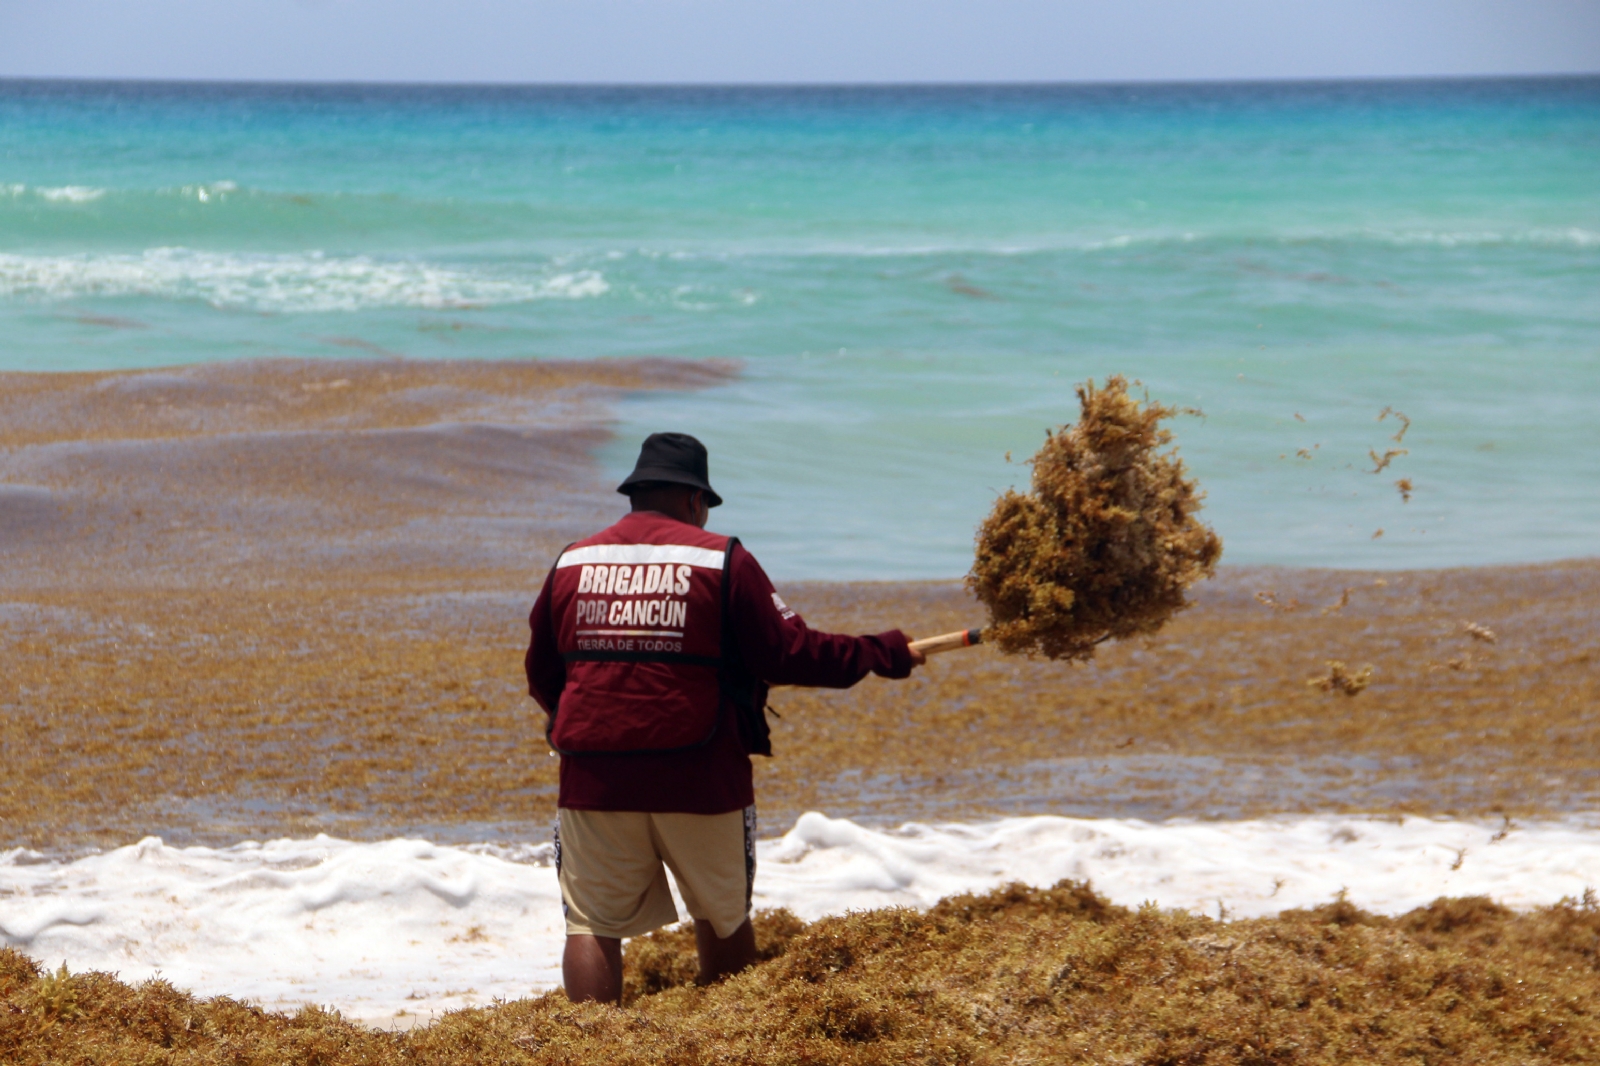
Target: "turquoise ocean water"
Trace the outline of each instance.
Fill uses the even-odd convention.
[[[467,358],[733,357],[745,366],[736,383],[703,393],[630,398],[602,462],[620,478],[642,434],[659,427],[694,431],[712,446],[714,479],[729,501],[714,526],[741,535],[779,577],[953,577],[967,568],[973,528],[998,490],[1020,480],[1045,427],[1075,418],[1074,382],[1123,372],[1163,400],[1204,409],[1176,426],[1232,563],[1415,568],[1600,554],[1600,79],[1210,86],[803,89],[360,88],[0,82],[0,369],[55,370],[147,366],[269,356]],[[1368,450],[1408,449],[1375,476]],[[1396,419],[1376,420],[1386,406],[1412,420],[1400,445]]]

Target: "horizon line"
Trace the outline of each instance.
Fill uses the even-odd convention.
[[[1252,77],[1141,78],[1119,79],[890,80],[880,81],[510,81],[359,79],[161,77],[137,76],[21,75],[0,74],[0,85],[22,83],[171,86],[377,88],[552,89],[601,89],[624,90],[659,89],[694,90],[721,89],[767,90],[1030,88],[1157,88],[1286,85],[1298,86],[1355,84],[1600,80],[1600,70],[1563,72]]]

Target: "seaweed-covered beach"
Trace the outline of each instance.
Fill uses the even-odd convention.
[[[409,832],[447,841],[540,836],[553,813],[555,769],[521,676],[526,612],[559,546],[617,514],[624,502],[601,483],[586,450],[604,436],[605,399],[631,389],[699,387],[731,372],[720,363],[427,364],[375,362],[211,365],[190,370],[72,375],[0,375],[7,527],[0,584],[0,647],[7,665],[0,845],[59,851],[124,843],[153,832],[176,844],[323,832],[364,840]],[[1194,606],[1153,639],[1105,646],[1091,665],[1041,662],[981,648],[939,658],[904,686],[868,681],[850,692],[776,691],[775,760],[757,760],[765,824],[782,827],[809,808],[875,823],[1043,812],[1092,816],[1232,818],[1321,810],[1532,818],[1600,807],[1599,562],[1572,563],[1399,573],[1230,568],[1196,588]],[[979,605],[955,583],[787,584],[783,593],[814,625],[864,633],[897,626],[923,636],[981,622]],[[1336,661],[1373,669],[1370,687],[1353,697],[1310,685]]]
[[[526,610],[559,546],[621,510],[591,458],[616,399],[646,389],[700,389],[737,372],[730,364],[657,361],[455,363],[368,361],[223,363],[170,370],[0,377],[0,850],[56,862],[159,834],[169,846],[313,836],[492,844],[545,840],[556,773],[521,676]],[[1482,899],[1389,918],[1344,906],[1231,923],[1174,912],[1124,910],[1080,887],[1034,886],[908,911],[764,921],[771,962],[717,990],[686,989],[680,933],[634,942],[629,1009],[570,1008],[560,994],[447,1017],[407,1037],[377,1036],[316,1010],[290,1017],[100,976],[40,977],[20,953],[0,959],[0,1044],[15,1061],[406,1061],[705,1061],[726,1054],[750,1061],[986,1061],[1050,1053],[1132,1061],[1515,1060],[1584,1061],[1596,1051],[1593,900],[1513,913]],[[776,691],[773,760],[757,760],[762,826],[779,834],[810,809],[872,827],[1042,814],[1090,818],[1228,820],[1337,813],[1521,823],[1586,816],[1600,808],[1600,561],[1396,573],[1229,567],[1194,589],[1195,604],[1153,639],[1104,646],[1091,664],[1049,663],[978,648],[938,658],[906,685],[867,681],[851,692]],[[784,596],[817,627],[933,634],[981,622],[978,605],[956,582],[783,584]],[[1353,696],[1320,684],[1336,661],[1371,677]]]
[[[1154,1063],[1577,1063],[1594,1061],[1600,1042],[1593,1004],[1600,989],[1595,947],[1600,911],[1588,898],[1517,915],[1484,899],[1444,900],[1394,919],[1340,902],[1248,922],[1113,906],[1080,884],[1041,890],[1019,886],[947,899],[928,911],[870,911],[806,924],[785,913],[759,915],[755,928],[764,962],[716,987],[693,987],[692,933],[671,930],[631,942],[624,1008],[569,1003],[561,993],[457,1012],[410,1032],[374,1032],[312,1005],[292,1014],[268,1013],[227,998],[199,1000],[158,979],[133,988],[106,974],[43,974],[24,957],[0,947],[0,1048],[12,1062],[320,1063],[327,1066],[500,1063],[883,1063],[1121,1062]]]

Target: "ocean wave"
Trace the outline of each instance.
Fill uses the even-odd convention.
[[[465,308],[552,299],[581,299],[602,296],[611,288],[602,274],[589,269],[530,276],[505,275],[407,260],[380,260],[364,256],[329,256],[316,252],[279,255],[216,253],[162,247],[139,254],[43,256],[0,254],[0,298],[59,299],[135,296],[204,301],[214,306],[274,312],[339,312],[382,307]]]
[[[1579,227],[1550,227],[1506,230],[1380,229],[1159,231],[1100,234],[1070,234],[1019,241],[1000,239],[903,242],[788,241],[782,238],[695,247],[641,246],[630,253],[642,259],[656,261],[719,261],[782,258],[809,259],[933,259],[949,256],[1012,258],[1057,255],[1092,255],[1117,251],[1179,249],[1201,251],[1246,248],[1295,248],[1525,247],[1558,250],[1585,250],[1600,248],[1600,232]]]
[[[1587,251],[1600,248],[1600,230],[1580,225],[1541,225],[1509,218],[1482,225],[1469,216],[1431,220],[1398,213],[1368,221],[1306,225],[1302,215],[1264,213],[1234,224],[1195,217],[1149,221],[1068,213],[1035,230],[1017,230],[1011,221],[996,219],[990,231],[942,225],[938,218],[899,227],[864,226],[854,231],[809,225],[803,214],[764,233],[751,233],[741,221],[718,235],[716,227],[677,231],[670,219],[653,221],[621,250],[582,228],[557,235],[601,259],[623,257],[668,261],[708,261],[774,257],[813,258],[934,258],[953,255],[1016,257],[1056,254],[1093,255],[1126,251],[1249,247],[1428,248],[1516,247]],[[342,243],[337,233],[365,233],[391,226],[436,227],[440,243],[455,245],[462,235],[453,228],[470,219],[470,240],[484,239],[483,221],[488,220],[490,238],[542,244],[552,236],[550,207],[541,200],[509,196],[478,197],[463,189],[419,191],[400,195],[352,189],[311,191],[303,187],[270,189],[219,179],[148,187],[103,188],[84,184],[42,185],[0,184],[0,205],[52,216],[40,209],[47,204],[71,219],[73,208],[92,203],[108,222],[175,240],[197,216],[186,209],[195,202],[217,212],[225,204],[230,222],[246,226],[291,224],[315,243]],[[632,212],[638,205],[618,202],[617,208]],[[219,221],[207,214],[207,227]]]
[[[1025,242],[995,241],[958,241],[904,243],[862,243],[827,241],[789,241],[779,238],[767,242],[751,241],[731,242],[722,248],[713,245],[691,248],[641,246],[629,252],[610,251],[603,254],[608,258],[625,258],[630,254],[644,260],[689,262],[791,257],[796,259],[829,258],[852,259],[906,258],[914,259],[953,255],[1011,257],[1120,249],[1142,244],[1185,243],[1199,239],[1195,233],[1178,234],[1121,234],[1101,237],[1075,236]]]
[[[239,191],[239,186],[231,181],[219,181],[206,184],[185,185],[176,190],[176,195],[187,199],[191,198],[201,203],[208,203],[214,200],[219,200],[228,194]]]
[[[99,199],[105,195],[105,190],[86,186],[64,186],[58,187],[34,188],[35,194],[41,198],[52,202],[85,203]]]
[[[1512,232],[1482,231],[1379,231],[1371,234],[1372,239],[1398,245],[1429,245],[1443,247],[1509,245],[1527,245],[1553,247],[1588,248],[1600,247],[1600,233],[1576,227],[1560,228],[1539,228]]]
[[[954,246],[910,247],[900,252],[881,248],[860,249],[856,254],[867,256],[902,254],[914,256],[967,251],[1003,256],[1061,252],[1101,252],[1140,247],[1185,246],[1216,247],[1244,246],[1309,247],[1319,246],[1454,247],[1516,246],[1574,249],[1600,248],[1600,232],[1574,227],[1495,230],[1359,229],[1127,233],[1095,238],[1070,238],[1032,245]]]
[[[0,185],[0,191],[15,199],[31,195],[39,199],[54,203],[82,204],[101,199],[107,193],[105,189],[87,186],[71,185],[55,187],[29,186],[22,184]]]
[[[293,194],[277,194],[242,188],[230,179],[150,189],[108,189],[86,185],[30,186],[22,183],[0,184],[0,195],[14,199],[36,199],[52,203],[81,204],[99,200],[114,192],[117,199],[135,210],[141,209],[150,198],[192,200],[204,203],[220,200],[230,194],[240,193],[274,199],[296,199]]]

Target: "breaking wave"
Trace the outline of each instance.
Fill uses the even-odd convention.
[[[138,254],[93,254],[46,256],[0,254],[0,298],[60,300],[77,298],[134,296],[203,301],[214,306],[273,312],[341,312],[386,307],[463,308],[551,299],[580,299],[605,295],[610,286],[598,271],[551,272],[534,276],[502,275],[408,260],[381,260],[363,256],[328,256],[318,252],[287,254],[236,254],[161,247]]]
[[[829,259],[935,259],[942,256],[1013,258],[1047,255],[1095,254],[1131,250],[1227,253],[1243,249],[1283,249],[1326,248],[1358,252],[1403,248],[1525,248],[1563,251],[1600,249],[1600,232],[1576,227],[1493,230],[1380,230],[1376,229],[1156,231],[1109,234],[1071,233],[1011,240],[873,241],[842,242],[782,235],[732,239],[723,244],[664,243],[661,247],[641,246],[628,253],[651,261],[722,261],[760,258]]]
[[[99,199],[105,195],[106,190],[93,187],[72,185],[56,187],[31,187],[20,184],[0,186],[0,191],[14,199],[30,196],[49,202],[75,204],[91,202]]]

